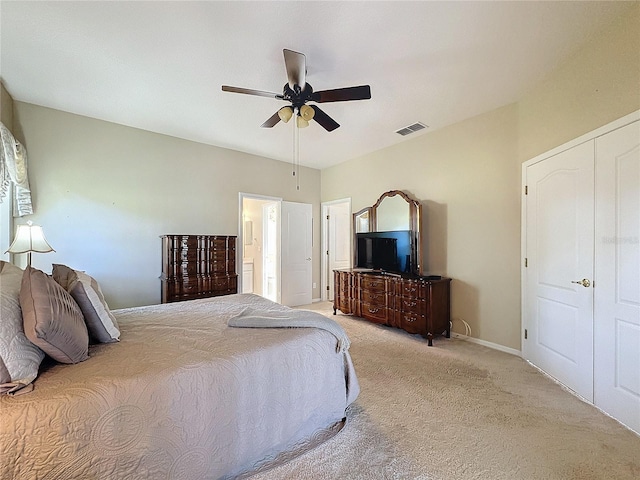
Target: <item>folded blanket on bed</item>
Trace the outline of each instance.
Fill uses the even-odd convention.
[[[316,312],[305,310],[292,310],[289,312],[277,312],[263,311],[247,308],[237,315],[228,320],[228,326],[232,327],[255,328],[315,328],[322,329],[329,332],[335,336],[337,340],[337,352],[345,352],[349,349],[350,341],[346,333],[340,325],[334,321]]]

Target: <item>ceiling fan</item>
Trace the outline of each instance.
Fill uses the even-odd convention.
[[[288,82],[284,85],[282,94],[237,87],[223,85],[222,90],[228,92],[239,93],[273,98],[289,102],[291,106],[282,107],[260,126],[268,129],[274,126],[281,120],[286,123],[295,115],[298,128],[308,127],[308,122],[313,119],[329,132],[341,126],[316,105],[307,105],[307,102],[323,103],[371,99],[370,85],[366,85],[334,89],[330,90],[315,91],[306,81],[306,62],[305,55],[288,49],[283,49]]]

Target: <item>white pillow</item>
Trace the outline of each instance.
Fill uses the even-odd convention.
[[[64,265],[54,264],[52,273],[53,279],[69,292],[79,306],[87,326],[91,343],[109,343],[119,341],[120,333],[116,319],[110,311],[100,287],[95,279],[83,272],[72,269]]]
[[[31,390],[30,384],[37,376],[39,367],[44,357],[44,352],[30,341],[25,335],[19,297],[23,273],[21,269],[7,262],[0,261],[0,393],[18,394]]]

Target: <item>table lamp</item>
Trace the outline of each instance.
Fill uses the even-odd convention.
[[[5,253],[19,254],[26,253],[28,254],[27,261],[29,267],[31,264],[31,252],[44,253],[55,251],[48,243],[45,238],[42,227],[35,225],[34,226],[30,220],[26,224],[18,225],[15,237],[10,247]]]

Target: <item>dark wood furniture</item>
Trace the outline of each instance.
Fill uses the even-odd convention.
[[[436,277],[425,277],[414,275],[393,275],[370,271],[334,270],[335,289],[334,294],[334,316],[338,309],[344,313],[356,315],[373,322],[402,329],[410,333],[424,335],[428,340],[428,345],[433,346],[432,340],[434,336],[444,334],[448,339],[450,335],[450,278]]]
[[[358,233],[410,231],[410,258],[408,264],[408,273],[400,273],[393,271],[369,270],[362,268],[334,271],[334,314],[339,310],[344,313],[356,315],[373,322],[402,329],[410,333],[424,335],[428,340],[428,345],[433,346],[433,336],[440,335],[450,336],[450,278],[422,275],[421,237],[422,209],[421,203],[403,191],[392,190],[382,194],[373,206],[364,208],[353,214],[354,248],[354,265],[358,266]]]
[[[232,294],[237,293],[236,254],[236,236],[204,235],[178,235],[162,235],[162,269],[161,282],[162,286],[161,299],[163,303]]]

